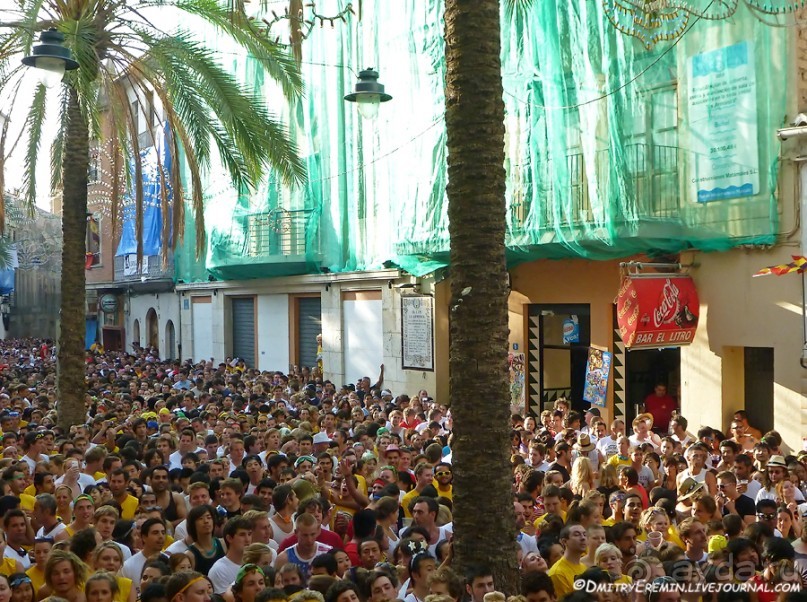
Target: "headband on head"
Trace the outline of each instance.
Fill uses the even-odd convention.
[[[201,575],[193,579],[192,579],[183,587],[172,597],[171,602],[174,602],[178,595],[183,594],[189,587],[198,582],[207,579],[207,577]]]

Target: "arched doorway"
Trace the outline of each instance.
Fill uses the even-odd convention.
[[[146,315],[147,343],[149,347],[159,350],[159,333],[158,320],[156,312],[153,308],[150,308]]]
[[[165,346],[164,359],[175,359],[175,329],[172,321],[168,320],[166,324],[165,333]]]
[[[141,343],[140,326],[139,320],[135,319],[133,325],[133,342],[136,346],[140,346]]]

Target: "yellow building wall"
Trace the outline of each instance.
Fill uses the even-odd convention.
[[[515,341],[526,354],[525,312],[522,305],[531,303],[542,304],[589,304],[591,313],[591,345],[611,349],[613,342],[612,315],[614,302],[619,286],[619,261],[597,262],[580,259],[564,260],[541,260],[523,264],[511,270],[511,292],[510,301],[511,329],[511,348]],[[613,395],[611,386],[608,393],[608,407],[603,410],[603,417],[609,422],[613,413]],[[520,312],[516,310],[515,305],[521,305]],[[520,319],[519,327],[512,326]]]
[[[797,248],[781,246],[771,250],[735,250],[723,253],[700,253],[684,259],[684,263],[694,260],[696,266],[690,271],[698,289],[701,305],[701,315],[697,334],[691,346],[681,351],[681,388],[682,414],[690,420],[690,431],[701,425],[707,425],[727,431],[733,411],[745,407],[743,347],[772,347],[774,352],[774,426],[791,448],[800,449],[807,422],[807,406],[804,395],[807,372],[800,364],[803,341],[802,296],[802,277],[796,274],[753,278],[752,274],[766,266],[790,262],[792,254],[798,253]]]

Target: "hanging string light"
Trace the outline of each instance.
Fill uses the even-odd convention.
[[[309,37],[318,23],[320,28],[324,28],[326,21],[332,29],[337,21],[347,24],[348,15],[356,15],[352,5],[348,3],[343,10],[336,14],[331,16],[318,13],[314,2],[309,2],[302,8],[291,13],[287,6],[282,14],[272,11],[272,19],[264,18],[262,20],[266,27],[267,36],[273,37],[271,30],[274,26],[283,21],[289,22],[289,44],[281,43],[278,35],[273,36],[279,46],[292,49],[299,61],[301,54],[300,44]],[[299,38],[296,37],[299,31]]]
[[[792,14],[807,4],[807,0],[601,0],[605,14],[616,29],[640,40],[648,50],[661,41],[676,39],[683,34],[692,18],[708,20],[724,20],[732,17],[743,4],[756,16],[785,15]]]

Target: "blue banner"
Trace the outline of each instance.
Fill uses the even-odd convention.
[[[10,269],[0,270],[0,295],[4,295],[9,294],[14,291],[15,279],[15,268],[8,268]]]
[[[89,350],[96,341],[97,335],[97,318],[85,318],[85,349]]]
[[[155,145],[140,153],[142,172],[143,198],[143,256],[159,256],[161,252],[163,218],[161,205],[162,185],[160,177],[159,164],[162,164],[169,205],[169,215],[164,218],[171,220],[170,207],[172,200],[171,180],[172,158],[168,150],[168,143],[170,132],[166,124],[162,137],[158,137]],[[125,196],[122,212],[121,240],[115,256],[123,256],[137,253],[136,216],[135,190],[131,188]],[[134,165],[129,165],[130,173],[135,174]]]

